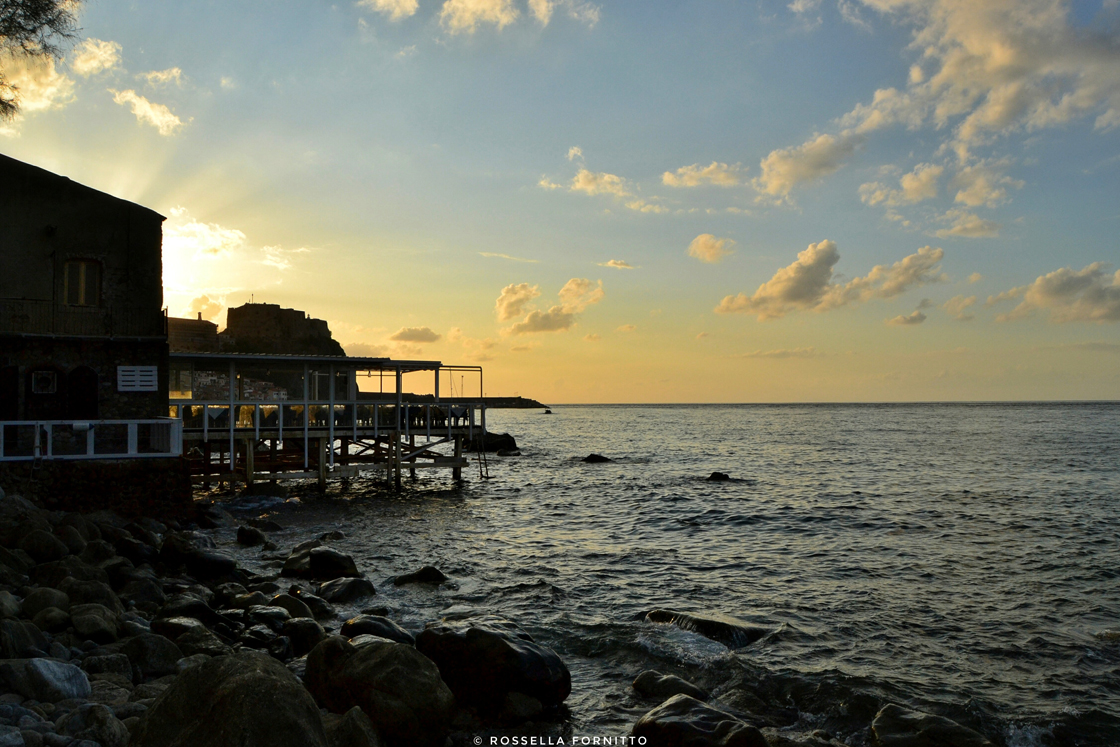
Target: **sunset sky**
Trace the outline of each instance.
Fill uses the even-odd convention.
[[[255,298],[323,317],[348,352],[485,365],[487,395],[523,394],[547,402],[697,402],[1120,399],[1120,0],[849,0],[626,2],[611,0],[364,0],[339,4],[88,0],[80,14],[81,39],[55,64],[2,63],[24,95],[21,117],[0,127],[0,152],[161,212],[164,223],[165,302],[171,314],[224,321],[225,309]]]

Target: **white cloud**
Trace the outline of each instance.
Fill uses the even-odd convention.
[[[531,286],[527,283],[507,285],[501,292],[495,304],[496,313],[498,321],[508,321],[521,315],[529,305],[531,301],[541,295],[539,286]]]
[[[531,13],[542,26],[546,26],[552,17],[554,10],[558,7],[562,7],[566,10],[568,17],[592,27],[597,23],[600,17],[600,7],[590,3],[577,0],[528,0],[528,5]]]
[[[582,192],[589,195],[610,194],[619,197],[633,196],[626,186],[626,180],[619,176],[603,172],[592,172],[582,167],[573,179],[569,189],[574,192]]]
[[[566,331],[574,325],[576,317],[575,313],[564,310],[564,306],[552,306],[547,312],[536,310],[529,313],[524,320],[516,323],[502,332],[505,334],[519,335],[533,333]]]
[[[726,256],[732,253],[730,247],[736,243],[728,238],[718,238],[711,234],[701,234],[691,241],[687,251],[688,255],[706,263],[718,263]]]
[[[140,74],[136,77],[145,79],[149,86],[155,88],[165,86],[172,83],[178,87],[182,87],[182,72],[180,68],[176,67],[172,67],[164,70],[152,71]]]
[[[893,298],[910,289],[946,279],[938,265],[943,256],[943,249],[926,246],[890,266],[876,265],[866,276],[855,278],[847,283],[832,283],[833,269],[840,257],[834,242],[824,239],[799,253],[796,262],[779,270],[751,296],[743,294],[725,297],[715,309],[716,313],[754,313],[762,321],[780,318],[796,310],[811,310],[821,312],[874,298]]]
[[[224,297],[220,298],[211,298],[208,294],[203,294],[191,300],[187,307],[183,312],[187,318],[196,319],[200,313],[202,319],[209,321],[216,322],[226,308]]]
[[[805,358],[816,357],[819,355],[814,347],[800,347],[788,349],[756,350],[752,352],[745,353],[737,357],[748,358],[776,359],[797,358]]]
[[[391,350],[389,346],[376,344],[364,343],[348,343],[343,347],[347,355],[355,357],[382,358],[390,357]]]
[[[945,302],[942,306],[950,316],[959,321],[972,321],[975,316],[966,311],[977,302],[977,297],[973,296],[966,297],[962,295],[957,295]]]
[[[989,306],[1004,300],[1021,298],[1019,305],[1009,313],[996,319],[1000,321],[1024,318],[1037,310],[1047,310],[1052,320],[1059,323],[1078,322],[1120,322],[1120,271],[1110,275],[1108,271],[1109,265],[1103,262],[1095,262],[1078,271],[1066,267],[1039,277],[1030,285],[1012,289],[988,299]]]
[[[800,183],[814,181],[834,172],[841,167],[843,160],[853,153],[863,140],[861,135],[846,132],[838,136],[821,134],[797,147],[774,150],[760,162],[761,175],[752,181],[752,186],[764,196],[780,200],[787,199],[791,190]]]
[[[260,260],[263,265],[270,266],[282,271],[292,268],[292,263],[290,257],[294,254],[300,254],[311,253],[310,249],[303,247],[292,249],[284,249],[278,246],[264,246],[260,249],[264,257]]]
[[[935,198],[938,192],[938,180],[944,170],[942,166],[924,163],[918,165],[909,173],[901,176],[899,189],[890,189],[877,182],[862,184],[859,189],[860,198],[865,204],[872,205],[884,204],[892,207],[907,204],[914,204],[923,200]]]
[[[533,15],[542,26],[547,25],[550,21],[555,3],[551,0],[528,0],[529,8]]]
[[[601,280],[593,284],[590,280],[582,278],[571,278],[559,291],[561,304],[552,306],[547,311],[531,310],[523,320],[501,331],[506,335],[518,335],[543,332],[553,332],[566,331],[575,325],[578,314],[591,305],[599,303],[605,295]],[[526,295],[523,288],[520,295]]]
[[[916,310],[908,315],[900,315],[887,320],[886,324],[897,326],[911,326],[923,323],[928,318],[921,310]]]
[[[74,100],[74,82],[66,75],[57,71],[53,59],[49,57],[16,56],[8,58],[5,63],[4,74],[8,84],[18,89],[18,102],[23,114],[62,108]]]
[[[628,333],[633,332],[637,330],[637,326],[633,324],[625,324],[616,328],[616,331],[622,333]]]
[[[599,334],[589,333],[583,337],[583,341],[593,342],[597,342],[601,340],[601,336]]]
[[[246,236],[240,230],[224,228],[215,223],[204,223],[193,219],[185,208],[175,207],[170,210],[170,216],[163,225],[163,247],[165,253],[172,252],[184,257],[188,256],[196,258],[225,256],[245,246]]]
[[[583,160],[583,153],[580,147],[576,146],[572,146],[569,150],[567,154],[567,160],[572,161],[577,158]]]
[[[435,332],[427,326],[421,327],[403,327],[389,337],[389,340],[396,342],[419,343],[432,343],[441,339],[441,335]]]
[[[694,187],[706,184],[727,187],[735,186],[741,183],[741,173],[745,170],[738,164],[731,166],[727,164],[713,161],[710,165],[701,167],[699,163],[679,168],[675,173],[667,171],[662,175],[662,182],[666,185],[676,187]]]
[[[520,14],[514,6],[512,0],[446,0],[440,12],[441,23],[451,34],[464,33],[473,33],[479,24],[491,24],[500,29],[514,22]]]
[[[85,40],[77,49],[75,53],[69,60],[69,65],[75,73],[84,77],[88,77],[97,73],[109,71],[119,66],[121,59],[121,46],[118,42],[100,40],[91,38]]]
[[[937,230],[934,235],[940,238],[952,236],[958,236],[968,238],[988,238],[997,236],[1002,225],[997,222],[981,218],[975,214],[962,209],[952,209],[938,220],[951,223],[951,227]]]
[[[122,105],[128,104],[139,122],[149,124],[157,128],[160,134],[166,136],[173,134],[185,124],[167,107],[161,104],[151,102],[144,97],[137,94],[132,90],[119,91],[109,88],[109,92],[113,94],[115,103]]]
[[[609,267],[617,269],[635,269],[634,266],[624,260],[613,259],[602,263],[598,263],[599,266]]]
[[[558,294],[565,310],[574,313],[581,312],[591,305],[599,303],[605,295],[601,279],[594,285],[589,279],[581,278],[572,278],[562,287]]]
[[[539,263],[540,260],[515,257],[507,254],[488,252],[479,252],[479,255],[488,258],[496,258],[505,259],[511,261],[526,263]]]
[[[232,77],[224,76],[220,78],[220,87],[225,90],[233,90],[237,88],[237,83]]]
[[[1008,165],[1006,161],[995,161],[985,160],[960,169],[954,178],[952,184],[959,189],[955,197],[955,201],[973,207],[984,205],[994,207],[1007,200],[1007,186],[1018,189],[1024,187],[1024,182],[1003,175],[1002,170]]]
[[[983,275],[979,272],[975,272],[970,274],[967,279],[968,283],[973,284],[983,279]]]
[[[399,21],[409,17],[416,13],[418,6],[417,0],[359,0],[357,5],[382,14],[386,16],[392,21]]]

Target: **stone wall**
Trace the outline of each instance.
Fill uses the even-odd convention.
[[[344,349],[332,336],[326,321],[310,317],[303,311],[282,308],[274,304],[259,304],[251,303],[227,310],[227,327],[219,335],[220,348],[224,352],[312,355],[344,355]]]
[[[148,516],[156,518],[173,518],[188,514],[193,508],[191,481],[187,461],[178,457],[122,460],[44,460],[37,464],[30,462],[0,462],[0,486],[6,493],[22,495],[49,510],[87,512],[106,508],[122,516]]]

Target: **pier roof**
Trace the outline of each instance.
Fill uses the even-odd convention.
[[[170,352],[171,360],[190,360],[196,362],[231,362],[274,363],[278,365],[304,364],[331,365],[350,368],[357,370],[401,370],[410,371],[433,370],[450,367],[465,368],[461,366],[445,366],[441,361],[409,360],[396,360],[385,357],[365,357],[318,355],[230,353],[195,352]]]

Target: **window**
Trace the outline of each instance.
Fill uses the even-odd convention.
[[[151,392],[158,391],[158,370],[156,366],[118,366],[118,392]]]
[[[101,267],[98,262],[89,260],[75,260],[64,263],[64,283],[63,296],[65,304],[75,306],[98,306],[100,301],[101,281]]]

